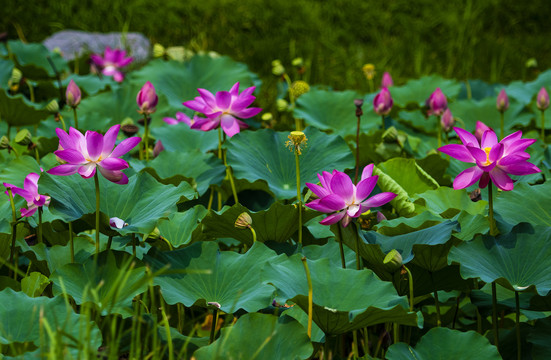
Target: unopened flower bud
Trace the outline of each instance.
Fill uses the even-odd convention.
[[[276,76],[281,76],[285,73],[285,69],[280,60],[273,60],[272,63],[272,74]]]
[[[281,112],[286,111],[288,110],[288,106],[289,106],[288,102],[284,99],[277,99],[276,102],[276,106],[277,110]]]
[[[375,96],[373,103],[374,111],[379,115],[385,115],[389,114],[392,108],[393,104],[393,100],[391,96],[390,91],[386,88],[382,88],[380,92]]]
[[[292,95],[295,99],[297,99],[302,95],[308,92],[309,92],[310,88],[309,84],[307,82],[300,80],[293,82],[290,89],[289,90]]]
[[[74,81],[74,80],[71,79],[67,87],[66,92],[66,102],[68,106],[72,108],[76,108],[79,104],[81,100],[81,92],[79,88]]]
[[[161,141],[162,140],[158,140],[155,144],[155,145],[153,149],[153,156],[156,157],[163,151],[165,150],[165,149]]]
[[[9,139],[5,135],[0,138],[0,149],[9,149],[11,147],[10,144]]]
[[[45,108],[47,111],[53,114],[57,114],[59,111],[59,103],[54,99],[47,104]]]
[[[550,101],[549,95],[545,87],[542,87],[538,93],[537,98],[537,107],[542,111],[546,110],[549,107]]]
[[[427,100],[426,104],[429,108],[429,115],[434,115],[438,116],[442,115],[445,110],[448,106],[446,97],[443,93],[440,88],[437,88],[430,96]]]
[[[288,147],[291,151],[295,151],[300,155],[302,154],[302,150],[307,146],[307,140],[308,140],[304,133],[301,131],[292,131],[288,137],[289,140],[285,143],[286,147]]]
[[[121,229],[124,227],[130,225],[123,220],[117,217],[111,217],[109,221],[110,226],[114,228]]]
[[[15,138],[15,142],[20,145],[25,146],[27,146],[32,143],[32,136],[29,130],[27,129],[22,129],[16,134]]]
[[[393,80],[391,76],[388,72],[385,72],[382,77],[381,86],[383,88],[388,88],[392,86],[393,86]]]
[[[449,108],[447,109],[446,109],[441,117],[440,123],[442,128],[445,133],[450,132],[455,122],[452,114]]]
[[[388,264],[392,267],[394,271],[398,269],[402,266],[402,262],[403,260],[401,255],[397,250],[393,249],[386,255],[383,261],[384,264]]]
[[[507,95],[505,91],[505,89],[501,89],[500,93],[498,95],[496,103],[496,107],[499,112],[505,112],[509,107],[509,100]]]
[[[15,92],[18,91],[20,82],[21,82],[23,74],[22,73],[19,69],[13,67],[11,76],[8,81],[8,85],[11,91]]]
[[[236,220],[234,225],[238,228],[243,229],[251,227],[252,223],[252,219],[250,215],[246,212],[244,212],[240,214]]]
[[[362,68],[362,72],[363,70],[364,74],[368,80],[372,80],[374,78],[375,72],[375,68],[373,64],[365,64]]]
[[[139,113],[148,115],[154,113],[156,110],[156,106],[158,102],[158,97],[156,93],[155,89],[151,82],[147,81],[142,87],[137,96],[136,100],[139,107],[140,108]]]
[[[485,131],[489,130],[493,130],[492,129],[483,123],[479,121],[477,121],[474,134],[478,141],[481,142],[482,136],[483,135]]]
[[[161,44],[157,43],[153,45],[153,57],[157,58],[159,57],[163,57],[165,54],[165,48]]]
[[[152,232],[148,235],[148,239],[155,239],[153,240],[159,239],[161,235],[159,230],[158,227],[155,227]]]

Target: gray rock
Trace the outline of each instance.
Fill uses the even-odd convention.
[[[74,30],[64,30],[54,34],[43,41],[43,45],[51,51],[56,48],[59,48],[64,58],[68,60],[73,60],[76,54],[81,55],[88,52],[99,54],[103,53],[105,47],[109,46],[112,48],[126,48],[128,52],[127,56],[132,56],[138,62],[143,62],[149,59],[151,51],[151,45],[149,41],[143,34],[137,33],[126,33],[126,46],[124,47],[122,41],[122,33],[118,32],[106,33],[96,33]]]

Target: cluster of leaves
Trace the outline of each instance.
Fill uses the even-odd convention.
[[[494,109],[498,87],[474,81],[469,94],[461,82],[430,76],[391,89],[395,106],[386,120],[388,131],[379,130],[380,118],[365,105],[360,130],[360,166],[375,163],[379,181],[377,191],[393,191],[399,196],[380,210],[388,219],[377,223],[373,212],[346,228],[321,226],[319,213],[304,209],[303,246],[297,246],[296,172],[294,155],[284,146],[288,132],[262,128],[260,120],[247,120],[251,128],[226,140],[227,163],[232,167],[240,202],[235,205],[223,162],[216,155],[218,134],[191,130],[185,123],[169,126],[161,118],[185,110],[181,103],[196,96],[196,89],[227,90],[237,81],[245,85],[259,84],[257,75],[227,57],[196,56],[185,62],[154,60],[128,75],[121,84],[93,75],[69,74],[69,63],[39,45],[12,42],[0,49],[0,130],[12,137],[9,150],[0,151],[0,181],[22,186],[25,175],[58,165],[53,151],[57,149],[56,118],[72,124],[73,112],[63,108],[58,115],[45,110],[47,102],[60,96],[70,79],[75,80],[85,95],[78,109],[80,129],[104,132],[110,125],[139,121],[135,97],[145,80],[154,84],[160,99],[152,118],[151,137],[162,142],[164,150],[151,161],[140,160],[136,153],[128,154],[130,183],[121,186],[100,178],[101,254],[94,259],[95,193],[93,182],[80,177],[41,175],[38,191],[52,198],[42,217],[43,243],[36,244],[38,220],[33,217],[13,222],[9,196],[0,197],[0,313],[0,347],[5,357],[87,358],[97,356],[143,358],[305,359],[322,356],[347,357],[354,345],[365,358],[411,359],[450,358],[499,358],[492,329],[491,283],[497,281],[501,355],[507,359],[515,354],[515,294],[520,293],[522,352],[527,357],[544,358],[548,352],[551,277],[548,272],[551,234],[549,165],[551,154],[546,146],[532,146],[532,160],[543,173],[517,179],[514,191],[495,193],[494,210],[501,236],[489,236],[487,192],[482,191],[482,201],[472,202],[468,190],[453,190],[448,186],[464,165],[435,152],[438,121],[422,112],[424,101],[437,86],[447,95],[453,113],[471,132],[477,119],[499,129],[499,113]],[[316,173],[335,169],[353,174],[356,124],[354,99],[361,98],[369,105],[375,94],[360,94],[352,90],[339,92],[314,87],[298,99],[292,115],[305,121],[308,144],[300,158],[300,187],[307,199],[305,182],[317,182]],[[550,70],[531,83],[513,82],[506,87],[512,103],[505,115],[507,133],[520,128],[537,138],[534,97],[538,89],[551,82]],[[233,225],[243,211],[250,214],[257,241],[253,243],[251,231]],[[16,144],[12,134],[26,127],[32,132],[32,146]],[[313,292],[311,314],[314,324],[308,337],[309,287],[302,257],[308,265]],[[383,260],[392,249],[401,253],[401,264],[389,264]],[[23,73],[19,87],[9,82],[14,67]],[[127,225],[119,229],[108,225],[110,217],[122,218]],[[337,239],[345,243],[342,260]],[[208,210],[219,199],[221,208]],[[16,197],[16,208],[25,203]],[[9,254],[14,239],[15,254]]]

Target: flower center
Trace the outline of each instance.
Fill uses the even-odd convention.
[[[486,155],[486,161],[483,165],[487,166],[491,164],[493,162],[491,162],[489,157],[491,149],[491,147],[486,147],[482,149],[485,151]]]

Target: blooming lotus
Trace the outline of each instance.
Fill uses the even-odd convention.
[[[439,116],[443,114],[443,113],[447,108],[447,101],[446,97],[438,87],[430,96],[427,100],[426,104],[429,108],[428,115],[435,115]]]
[[[42,195],[38,194],[38,187],[37,183],[39,179],[40,175],[35,173],[31,173],[26,176],[24,183],[24,187],[20,188],[8,183],[2,183],[7,188],[11,188],[12,194],[16,194],[22,196],[27,202],[27,208],[21,208],[20,210],[22,217],[30,217],[35,213],[37,209],[45,205],[48,206],[50,202],[50,196]],[[7,190],[5,194],[9,194]]]
[[[379,115],[387,115],[391,111],[393,104],[393,100],[391,96],[390,91],[385,87],[374,97],[373,103],[374,111]]]
[[[230,138],[248,125],[237,118],[244,119],[250,118],[258,114],[263,109],[255,107],[248,108],[256,98],[252,94],[256,87],[249,87],[239,94],[239,83],[237,83],[228,91],[219,91],[214,95],[206,89],[197,89],[200,95],[193,100],[184,102],[183,105],[197,112],[204,114],[208,118],[198,118],[191,126],[191,128],[206,131],[214,129],[220,126]]]
[[[476,166],[466,169],[455,178],[453,184],[453,189],[461,189],[469,187],[480,180],[479,187],[484,189],[491,179],[501,190],[509,191],[513,189],[513,181],[508,174],[517,175],[526,175],[541,172],[538,167],[527,161],[531,156],[524,151],[537,140],[533,139],[521,139],[522,132],[518,131],[506,137],[499,142],[494,131],[490,129],[484,132],[480,141],[472,134],[463,129],[455,127],[454,129],[463,144],[451,144],[440,147],[438,150],[458,160],[476,164]]]
[[[138,93],[136,101],[140,109],[138,113],[148,115],[154,113],[156,110],[156,106],[158,102],[158,97],[156,93],[155,89],[151,82],[147,81],[143,86]]]
[[[77,130],[71,127],[68,134],[61,129],[57,128],[56,132],[59,138],[59,144],[62,149],[54,152],[57,157],[66,163],[55,167],[47,171],[49,174],[58,175],[71,175],[77,173],[84,178],[89,178],[95,175],[96,169],[108,180],[118,184],[124,184],[128,183],[128,177],[121,171],[129,167],[128,163],[119,157],[125,154],[132,149],[140,142],[141,138],[137,137],[131,137],[124,140],[113,149],[115,144],[120,127],[120,125],[115,125],[108,130],[104,135],[94,131],[87,131],[85,136]]]
[[[81,100],[81,92],[79,88],[74,81],[74,80],[71,79],[67,87],[66,92],[66,102],[68,106],[72,108],[76,108],[79,104]]]
[[[369,209],[373,207],[382,206],[395,198],[396,194],[389,192],[385,192],[369,197],[377,182],[379,176],[372,176],[373,164],[364,167],[360,182],[355,186],[349,177],[345,173],[335,170],[331,173],[325,171],[318,175],[321,185],[306,183],[309,189],[320,198],[306,204],[309,208],[322,212],[331,214],[321,221],[320,224],[327,225],[335,224],[340,220],[344,228],[348,225],[352,218],[356,218]]]
[[[91,55],[91,59],[94,63],[94,64],[102,69],[102,74],[106,76],[113,76],[114,80],[118,82],[122,82],[124,78],[124,74],[121,70],[128,65],[133,61],[133,57],[126,57],[126,51],[121,49],[111,49],[108,45],[104,51],[103,57],[100,55],[95,54]]]

